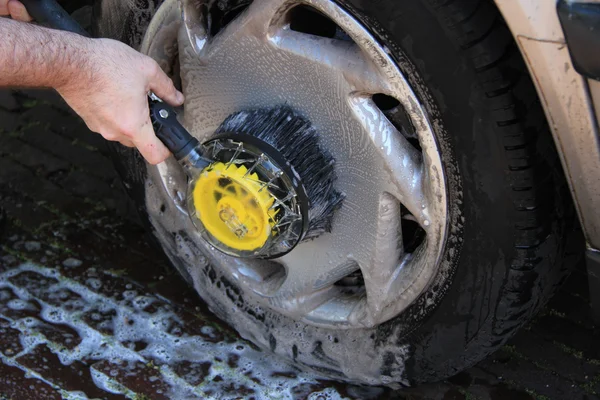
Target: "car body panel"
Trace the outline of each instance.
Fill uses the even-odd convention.
[[[600,143],[596,116],[600,106],[600,89],[596,81],[591,83],[574,69],[565,38],[557,13],[557,3],[553,1],[525,0],[496,0],[497,5],[506,21],[519,47],[530,72],[546,114],[562,163],[589,248],[600,248],[600,199],[600,186],[598,182],[600,175]],[[590,94],[596,97],[595,105]]]

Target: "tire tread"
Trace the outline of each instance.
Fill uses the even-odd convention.
[[[510,32],[493,2],[489,0],[450,0],[442,4],[434,1],[434,8],[446,30],[470,59],[477,73],[479,82],[488,99],[497,135],[503,140],[506,157],[506,179],[511,188],[511,196],[514,206],[514,244],[516,255],[511,261],[496,308],[492,333],[496,338],[483,352],[490,353],[503,344],[545,304],[568,272],[570,262],[553,259],[553,255],[562,253],[551,248],[562,246],[561,236],[568,232],[569,221],[574,221],[572,206],[565,179],[543,111],[531,79]],[[579,252],[572,252],[575,258]]]

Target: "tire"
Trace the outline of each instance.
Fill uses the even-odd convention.
[[[439,278],[408,310],[375,328],[350,331],[316,328],[269,311],[254,313],[255,305],[243,297],[232,282],[222,281],[236,296],[235,301],[221,295],[207,279],[208,288],[200,293],[212,310],[257,345],[291,359],[302,367],[331,378],[373,384],[399,384],[407,386],[446,378],[476,363],[500,347],[542,307],[566,275],[578,252],[568,250],[574,219],[569,193],[542,109],[522,59],[509,31],[491,0],[424,0],[406,1],[338,0],[339,4],[358,19],[385,44],[434,120],[445,171],[450,180],[451,232]],[[145,9],[137,9],[119,0],[103,0],[96,8],[96,28],[98,33],[138,46],[157,3],[150,2]],[[145,215],[145,165],[137,153],[120,146],[113,146],[115,164],[141,214]],[[227,6],[234,8],[240,1],[228,1]],[[207,276],[215,272],[206,267]]]

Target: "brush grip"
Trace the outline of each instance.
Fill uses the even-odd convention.
[[[78,24],[64,9],[54,0],[20,0],[25,6],[31,17],[38,22],[43,23],[52,28],[55,29],[67,31],[87,37],[91,35]]]
[[[190,134],[181,124],[177,119],[174,109],[169,105],[162,102],[150,102],[150,108],[151,120],[157,136],[174,156],[178,161],[188,155],[191,151],[199,146],[199,141]]]

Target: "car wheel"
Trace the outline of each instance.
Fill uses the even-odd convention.
[[[116,0],[102,0],[95,7],[97,34],[122,40],[155,58],[187,95],[181,120],[198,139],[208,138],[229,115],[242,109],[288,105],[307,117],[320,132],[322,145],[336,158],[337,187],[346,199],[335,215],[331,231],[275,260],[240,260],[220,253],[202,240],[191,223],[185,207],[187,177],[173,159],[155,167],[146,165],[136,152],[114,145],[115,161],[125,183],[166,254],[216,314],[233,326],[243,337],[325,377],[370,384],[408,385],[445,378],[474,364],[506,342],[544,303],[564,276],[573,214],[562,171],[536,94],[510,33],[492,1],[464,0],[375,1],[367,0],[300,0],[148,1],[142,6]]]

